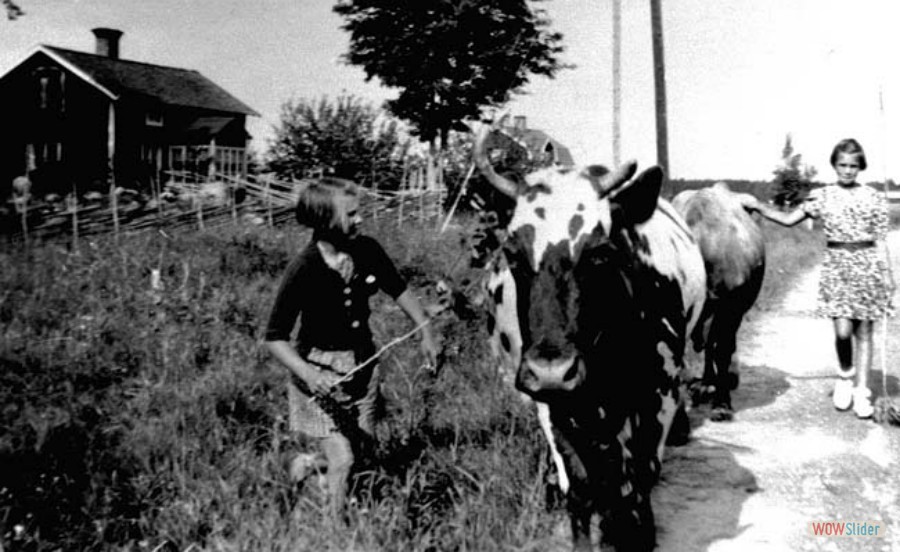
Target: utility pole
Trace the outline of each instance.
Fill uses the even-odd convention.
[[[613,102],[613,162],[614,166],[619,166],[621,162],[621,0],[613,0],[613,9],[612,13],[613,23],[612,37],[613,41],[612,60]]]
[[[670,176],[669,169],[666,95],[664,49],[661,0],[650,0],[653,50],[656,118],[657,150],[657,163],[664,171],[666,178],[662,192],[663,197],[671,198],[671,186],[668,181]]]

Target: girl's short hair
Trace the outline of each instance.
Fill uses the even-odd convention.
[[[308,227],[316,231],[328,231],[340,228],[341,221],[337,206],[336,198],[341,195],[358,196],[358,187],[353,181],[331,177],[323,177],[306,185],[300,192],[295,209],[295,218],[300,225]]]
[[[863,149],[859,142],[852,138],[848,138],[842,140],[836,144],[832,152],[830,160],[831,165],[834,167],[840,153],[856,155],[858,158],[860,166],[860,170],[865,170],[867,167],[867,160]]]

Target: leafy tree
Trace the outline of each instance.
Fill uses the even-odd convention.
[[[400,180],[407,142],[403,139],[398,121],[384,117],[382,112],[352,95],[342,94],[332,101],[325,95],[319,100],[302,100],[284,102],[281,108],[280,123],[275,129],[275,138],[270,142],[266,157],[267,168],[280,176],[300,178],[316,174],[327,174],[353,180],[363,185],[394,188]]]
[[[797,204],[807,196],[812,186],[812,181],[817,173],[814,167],[802,163],[802,155],[794,152],[791,135],[787,133],[782,152],[782,162],[773,172],[774,178],[772,185],[772,198],[775,205],[791,207]]]
[[[6,12],[8,20],[14,20],[21,16],[25,13],[13,0],[2,0],[2,2]]]
[[[479,117],[484,107],[500,105],[508,100],[511,93],[520,92],[531,75],[555,76],[559,70],[568,67],[557,59],[562,50],[562,34],[549,31],[550,22],[544,10],[531,7],[541,0],[339,0],[333,10],[345,19],[343,27],[351,36],[349,52],[345,56],[346,61],[363,68],[369,80],[376,77],[386,86],[401,89],[398,97],[387,102],[388,111],[412,124],[414,132],[433,147],[438,137],[443,148],[447,143],[449,131],[465,120]]]

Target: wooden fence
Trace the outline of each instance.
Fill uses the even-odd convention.
[[[105,194],[97,192],[80,194],[75,189],[65,198],[52,196],[39,199],[27,196],[14,198],[6,215],[0,215],[0,232],[15,240],[20,239],[26,246],[33,241],[71,241],[76,244],[81,237],[102,234],[114,234],[143,231],[148,229],[205,228],[238,223],[274,226],[292,219],[299,191],[308,180],[280,180],[269,175],[240,177],[219,173],[216,181],[206,181],[199,175],[180,172],[170,172],[168,182],[162,190],[155,188],[151,196],[120,188]],[[441,222],[444,193],[418,189],[402,189],[398,191],[376,191],[365,189],[361,204],[362,214],[377,221],[393,218],[400,227],[412,219]]]

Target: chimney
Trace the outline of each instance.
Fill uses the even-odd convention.
[[[114,59],[119,59],[119,40],[123,32],[116,29],[106,28],[94,28],[92,31],[96,38],[96,54]]]
[[[519,115],[514,117],[514,128],[518,131],[523,131],[527,130],[526,121],[526,116]]]

